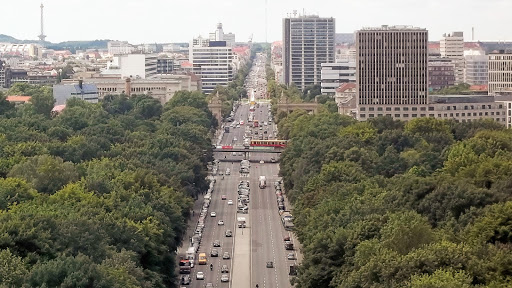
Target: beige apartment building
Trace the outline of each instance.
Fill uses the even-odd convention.
[[[450,34],[444,34],[440,41],[440,51],[441,57],[446,58],[452,59],[455,66],[455,84],[459,84],[464,82],[464,68],[465,64],[464,49],[464,41],[463,32],[453,32]]]
[[[488,56],[488,95],[495,95],[504,92],[512,91],[512,53],[505,53],[505,51],[501,51],[497,53],[490,53]]]
[[[154,98],[159,100],[163,104],[169,101],[177,91],[183,90],[190,91],[200,91],[200,79],[194,75],[160,75],[159,78],[147,79],[129,79],[131,78],[122,79],[118,77],[104,77],[84,79],[84,83],[93,84],[97,85],[99,99],[102,99],[107,94],[118,95],[123,93],[128,95],[135,94],[145,94],[150,95]],[[63,83],[78,83],[79,79],[69,79],[67,80],[63,80]]]

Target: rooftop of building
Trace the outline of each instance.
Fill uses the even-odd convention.
[[[357,87],[356,84],[357,83],[343,83],[343,84],[339,86],[336,90],[336,92],[341,93],[345,92],[346,91],[351,89],[355,89]]]
[[[16,95],[6,96],[6,100],[10,102],[21,102],[26,103],[30,101],[31,97],[32,96],[24,96]]]
[[[426,28],[422,28],[416,27],[409,25],[383,25],[379,27],[364,27],[359,30],[362,31],[419,31],[427,31],[427,29]]]

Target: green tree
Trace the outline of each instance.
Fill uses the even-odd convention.
[[[24,162],[14,166],[8,176],[11,177],[18,177],[24,179],[34,187],[38,191],[42,193],[51,194],[55,192],[67,184],[74,181],[78,180],[78,175],[72,163],[64,162],[61,158],[57,158],[46,155],[42,155],[29,158]]]

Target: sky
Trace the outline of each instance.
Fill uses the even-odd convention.
[[[218,22],[223,23],[225,33],[236,33],[236,42],[246,42],[252,34],[254,42],[276,41],[282,39],[282,19],[296,10],[298,14],[315,14],[321,17],[332,17],[336,19],[336,33],[351,33],[363,27],[371,27],[384,25],[409,25],[429,29],[429,41],[438,41],[444,33],[463,30],[466,41],[471,41],[471,28],[475,27],[475,40],[512,41],[512,0],[353,0],[349,1],[337,0],[122,0],[42,0],[45,6],[44,23],[47,40],[52,42],[105,39],[128,41],[133,44],[152,43],[188,42],[199,35],[205,36],[214,31]],[[40,32],[40,8],[41,0],[9,0],[1,2],[0,33],[24,40],[36,39]],[[265,23],[265,11],[267,11],[267,30]]]

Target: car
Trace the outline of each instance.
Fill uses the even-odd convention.
[[[230,230],[226,230],[225,235],[227,237],[232,237],[232,231]]]
[[[227,198],[227,196],[226,195],[222,195],[221,198],[221,200],[226,200]]]
[[[221,273],[229,273],[229,269],[227,265],[222,265],[221,269]]]
[[[190,277],[189,275],[185,275],[181,277],[181,285],[189,285],[191,281]]]
[[[295,260],[296,258],[294,253],[288,253],[287,255],[287,259],[290,260]]]
[[[207,283],[205,287],[208,288],[213,288],[213,286],[214,288],[213,283]]]
[[[210,255],[212,257],[218,257],[219,254],[217,249],[212,249]]]
[[[210,215],[212,217],[216,217],[216,212],[211,212]]]
[[[264,164],[264,161],[262,160],[258,163],[263,164]]]
[[[227,168],[225,174],[226,175],[230,175],[231,173],[230,174],[230,170],[231,169]],[[235,155],[236,157],[236,153],[235,152],[232,153],[235,153],[234,157]]]
[[[229,275],[227,274],[222,274],[221,278],[221,282],[229,282]]]
[[[204,280],[204,272],[198,271],[200,272],[197,272],[196,276],[196,280]]]
[[[240,128],[240,124],[239,124],[235,126],[237,127],[235,128]]]
[[[236,156],[236,152],[232,152],[232,156]],[[227,175],[227,174],[226,173],[226,175]]]
[[[221,245],[220,246],[220,241],[218,240],[214,240],[213,245],[213,247],[220,247]]]
[[[234,137],[233,140],[235,142],[238,140],[237,137]]]
[[[285,241],[291,241],[291,240],[290,236],[285,236],[283,239],[283,241],[287,242]]]
[[[233,205],[233,201],[232,200],[228,200],[227,204],[228,202],[228,205]]]
[[[229,259],[230,259],[230,255],[229,252],[224,252],[223,256],[221,257],[226,260]]]
[[[273,268],[274,266],[273,267],[273,262],[272,261],[268,261],[266,264],[266,267],[269,268]]]
[[[263,130],[263,126],[262,128],[260,125],[259,130]]]
[[[270,159],[271,163],[275,163],[276,161],[277,160],[273,157]]]
[[[224,172],[223,171],[218,171],[218,175],[222,175],[220,176],[224,175]]]
[[[240,125],[244,125],[244,121],[242,119],[239,124]]]
[[[223,220],[219,220],[218,223],[219,227],[220,226],[224,225],[224,221]]]

